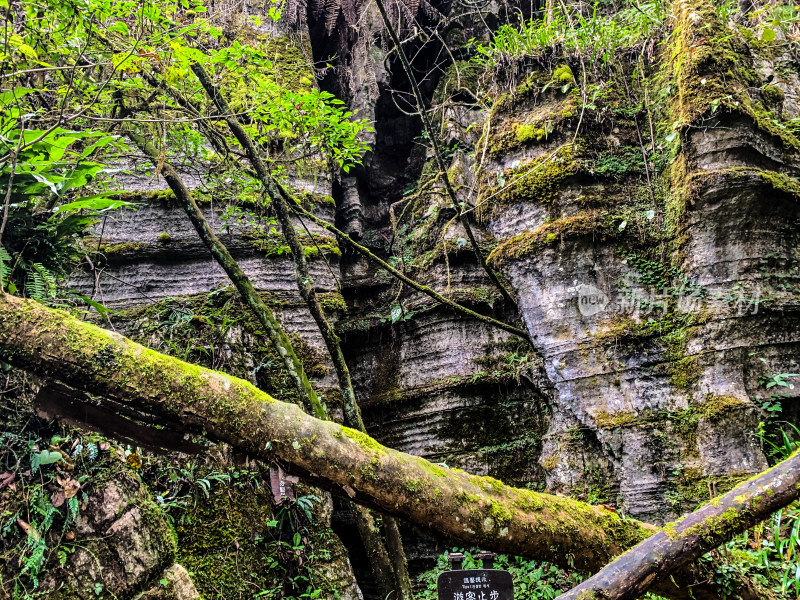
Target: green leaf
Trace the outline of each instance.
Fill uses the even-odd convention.
[[[48,177],[40,172],[28,172],[37,182],[44,184],[54,195],[59,195],[57,184],[64,179],[60,177],[52,178]]]
[[[0,105],[4,106],[15,103],[23,98],[30,93],[34,92],[35,90],[31,88],[17,87],[9,91],[0,92]]]
[[[107,28],[107,31],[111,31],[120,33],[126,36],[129,35],[129,29],[127,24],[123,21],[119,21]]]
[[[74,292],[74,296],[82,300],[87,303],[90,307],[94,308],[97,312],[101,314],[108,313],[114,313],[113,309],[110,309],[98,302],[93,300],[86,296]]]
[[[402,314],[402,309],[400,306],[396,306],[392,308],[391,313],[391,319],[392,323],[395,323],[401,318]]]
[[[85,197],[69,203],[59,206],[55,209],[54,213],[63,213],[76,212],[82,210],[87,210],[97,212],[116,209],[122,207],[126,207],[137,206],[137,204],[116,199],[108,198],[110,193],[103,193]]]
[[[82,157],[87,158],[97,149],[103,147],[116,140],[119,139],[119,136],[102,136],[95,142],[82,151],[81,154]]]
[[[776,36],[776,31],[771,28],[764,28],[761,37],[762,41],[769,43],[775,40]]]
[[[38,457],[39,465],[43,466],[56,463],[64,459],[61,453],[48,450],[43,451],[38,453]]]

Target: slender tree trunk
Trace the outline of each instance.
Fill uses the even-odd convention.
[[[493,550],[545,560],[572,569],[595,572],[627,550],[656,533],[658,528],[618,516],[615,512],[568,498],[509,487],[493,479],[438,467],[420,458],[385,448],[361,432],[305,414],[299,407],[275,400],[248,382],[159,354],[117,334],[77,320],[65,312],[46,308],[34,301],[0,294],[0,347],[3,360],[45,378],[58,380],[101,397],[134,407],[144,420],[144,412],[207,434],[211,439],[226,442],[254,457],[272,461],[276,456],[309,482],[344,493],[358,503],[399,516],[442,535]],[[733,518],[743,527],[800,496],[800,472],[797,455],[759,477],[718,500],[722,521]],[[711,583],[695,567],[666,562],[660,575],[677,566],[671,578],[654,586],[653,591],[678,599],[692,597],[702,600],[719,597]],[[666,528],[663,536],[702,535],[702,529]],[[749,510],[746,521],[731,515],[743,494]],[[723,528],[717,536],[707,538],[707,543],[717,543],[731,531]],[[777,492],[781,485],[779,501],[764,500]],[[755,593],[742,593],[744,599],[763,597]]]
[[[258,293],[250,280],[213,231],[180,177],[168,162],[164,162],[161,169],[161,174],[165,179],[204,243],[220,266],[224,269],[232,282],[247,304],[267,331],[268,336],[278,352],[307,409],[319,418],[325,418],[325,411],[302,366],[293,349],[291,342],[278,321]],[[160,154],[156,148],[142,136],[130,131],[125,131],[127,135],[142,152],[155,164],[160,163]]]
[[[274,208],[284,236],[289,247],[296,273],[296,279],[299,291],[319,329],[333,362],[343,397],[345,424],[350,427],[364,431],[364,425],[356,401],[348,368],[337,336],[325,315],[320,304],[312,281],[304,252],[291,218],[288,203],[277,187],[255,144],[230,109],[225,99],[213,84],[200,64],[194,63],[192,69],[209,97],[219,112],[225,116],[225,120],[234,136],[245,151],[249,162],[253,167],[259,180],[265,188]]]
[[[194,62],[192,69],[210,99],[221,114],[226,115],[225,119],[231,131],[245,152],[249,161],[271,200],[293,259],[299,291],[319,329],[334,366],[343,400],[344,422],[348,427],[367,433],[357,404],[349,370],[338,337],[320,305],[310,274],[306,258],[292,221],[289,206],[289,198],[284,196],[285,191],[278,188],[252,139],[229,107],[225,98],[212,82],[200,64]],[[391,558],[391,563],[383,562],[384,553],[377,551],[377,546],[381,545],[379,539],[366,539],[375,537],[377,530],[371,517],[359,527],[366,548],[371,548],[371,554],[378,562],[372,563],[376,578],[380,583],[387,568],[392,572],[396,591],[400,600],[413,600],[411,584],[397,524],[392,517],[386,516],[382,522],[388,538],[395,541],[388,546],[388,554]],[[366,519],[368,515],[363,510],[356,518]]]
[[[290,363],[295,372],[290,372],[301,396],[312,409],[318,418],[328,418],[326,413],[295,354],[289,339],[267,306],[256,292],[249,279],[231,256],[224,244],[216,237],[190,193],[169,163],[163,163],[162,172],[181,206],[183,207],[199,234],[221,266],[225,269],[234,284],[258,319],[267,329],[273,342],[286,363]],[[373,564],[373,570],[379,585],[388,593],[394,586],[385,586],[385,573],[402,575],[405,571],[407,586],[402,586],[403,580],[398,581],[394,588],[406,592],[399,595],[404,600],[411,598],[410,583],[406,569],[395,569],[385,550],[378,552],[377,547],[382,545],[374,519],[365,508],[352,506],[352,513],[359,526],[362,540],[369,555],[378,562]],[[303,269],[297,273],[301,295],[308,302],[316,321],[324,314],[309,283],[310,278],[299,241],[290,223],[291,233],[293,256],[303,255]],[[136,133],[127,132],[128,136],[155,164],[159,162],[159,152],[148,142]],[[363,430],[363,423],[353,400],[349,411],[345,411],[346,416],[357,415],[356,428]],[[335,335],[329,323],[324,320],[329,335]],[[339,348],[340,363],[347,369]],[[397,527],[390,517],[390,525]],[[326,336],[326,344],[331,339]],[[350,394],[354,398],[351,385]],[[348,385],[350,380],[346,371]]]
[[[373,515],[369,508],[351,503],[356,524],[375,578],[381,597],[385,598],[390,595],[395,588],[394,574],[387,548],[382,539]]]

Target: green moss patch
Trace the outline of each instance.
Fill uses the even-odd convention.
[[[713,5],[697,0],[686,2],[680,1],[674,2],[673,11],[678,19],[674,29],[670,51],[675,60],[665,62],[670,72],[669,78],[677,84],[677,92],[669,103],[673,130],[693,125],[723,109],[730,113],[748,116],[757,127],[779,140],[785,151],[794,154],[800,152],[800,139],[780,122],[766,106],[750,97],[747,89],[757,86],[759,77],[753,66],[752,52],[743,38],[722,22]],[[765,105],[776,104],[780,91],[771,90],[760,93]]]
[[[547,248],[552,247],[564,241],[590,237],[598,241],[612,239],[621,235],[619,224],[623,221],[620,217],[605,214],[598,211],[589,211],[573,216],[560,219],[546,223],[534,231],[527,231],[501,243],[489,257],[489,262],[496,268],[501,268],[514,261],[538,255]]]
[[[537,203],[551,205],[555,203],[563,182],[576,172],[576,165],[571,147],[564,147],[554,154],[539,158],[503,172],[496,185],[486,185],[481,189],[476,205],[476,215],[479,221],[485,222],[508,206],[524,202]]]

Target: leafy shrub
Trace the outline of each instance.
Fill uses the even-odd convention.
[[[591,66],[607,66],[617,51],[630,47],[650,36],[660,28],[666,16],[666,4],[656,0],[652,2],[628,6],[609,16],[601,13],[597,3],[590,17],[585,17],[581,12],[557,5],[548,19],[535,18],[515,25],[509,23],[499,28],[490,43],[477,45],[477,61],[490,68],[516,60],[538,55],[549,49],[561,47],[566,55],[586,57]]]

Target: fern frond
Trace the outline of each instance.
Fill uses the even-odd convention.
[[[29,273],[28,285],[25,287],[29,297],[39,301],[44,301],[56,297],[56,278],[49,270],[40,263],[32,263],[33,271]]]
[[[353,28],[358,24],[358,7],[355,0],[341,0],[340,4],[341,6],[341,11],[344,18],[345,25],[348,27]]]
[[[341,9],[341,4],[342,0],[325,0],[326,31],[330,36],[336,27]]]
[[[2,246],[0,246],[0,289],[5,289],[7,280],[10,274],[12,258],[8,251]]]

